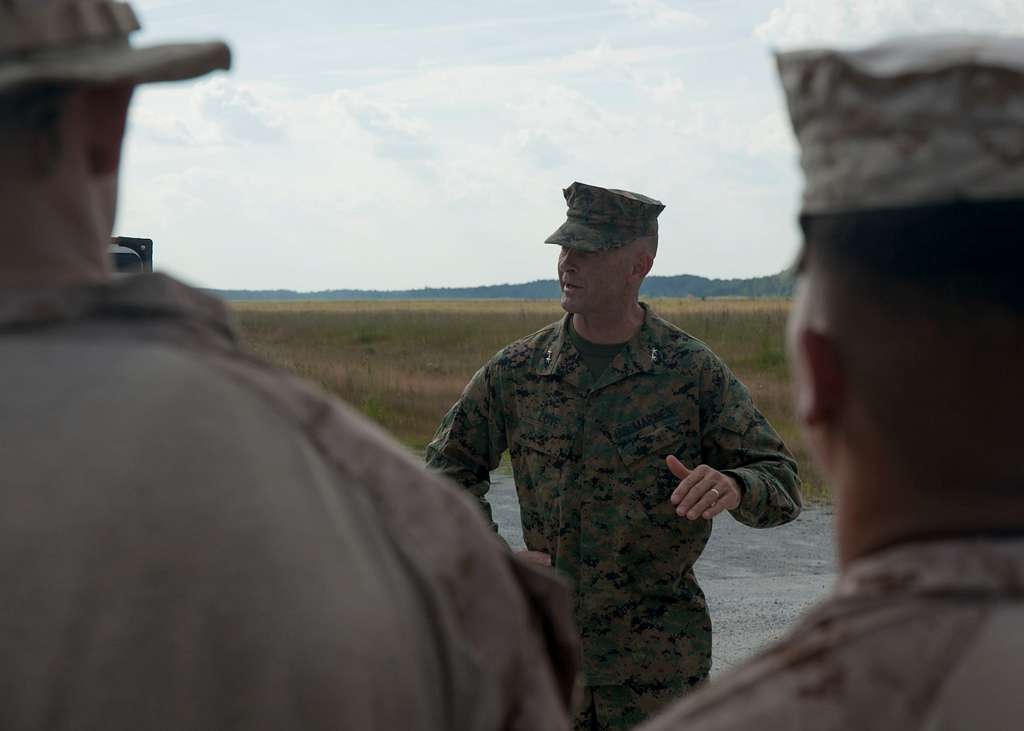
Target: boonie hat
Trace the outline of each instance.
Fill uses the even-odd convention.
[[[129,34],[141,28],[136,14],[127,3],[110,0],[0,0],[0,93],[31,85],[44,83],[71,84],[141,83],[182,80],[199,76],[217,69],[229,69],[231,61],[230,51],[223,42],[166,44],[140,48],[129,45]]]

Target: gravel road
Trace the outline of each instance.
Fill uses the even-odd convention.
[[[713,626],[713,676],[733,666],[782,633],[790,622],[827,592],[835,578],[832,513],[830,507],[807,507],[797,520],[785,526],[766,530],[757,530],[741,525],[726,514],[716,518],[711,539],[696,567],[697,576],[709,603]],[[524,547],[516,493],[511,476],[494,473],[489,498],[500,532],[514,548]]]

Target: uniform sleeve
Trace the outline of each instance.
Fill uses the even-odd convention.
[[[764,528],[783,524],[795,519],[803,508],[796,462],[778,434],[754,405],[747,389],[721,361],[713,356],[703,378],[701,399],[702,457],[706,464],[732,477],[739,483],[744,494],[740,504],[732,513],[737,520],[751,527]]]
[[[427,465],[462,486],[479,501],[493,529],[497,530],[486,494],[490,487],[490,472],[496,468],[507,445],[504,413],[499,384],[499,367],[492,360],[475,374],[459,399],[447,413],[426,450]]]

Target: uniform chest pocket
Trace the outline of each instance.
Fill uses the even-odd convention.
[[[525,450],[542,454],[550,458],[562,460],[568,457],[571,449],[572,435],[567,432],[565,425],[557,422],[543,422],[534,418],[521,416],[513,440],[515,446]]]
[[[680,430],[680,419],[670,418],[637,430],[614,430],[613,437],[616,448],[624,464],[628,467],[646,458],[655,457],[660,459],[674,452],[684,437]]]

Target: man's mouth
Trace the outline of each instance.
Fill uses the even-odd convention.
[[[580,285],[572,284],[567,282],[563,282],[563,290],[574,290],[581,289]]]

